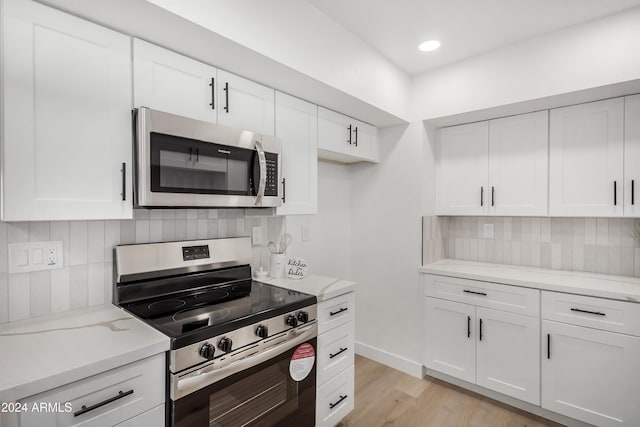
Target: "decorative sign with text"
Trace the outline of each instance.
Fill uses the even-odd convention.
[[[287,269],[287,276],[292,279],[301,279],[306,276],[308,271],[308,267],[307,263],[304,259],[297,257],[293,257],[288,260]]]

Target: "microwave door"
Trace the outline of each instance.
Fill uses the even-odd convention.
[[[265,153],[262,147],[262,143],[256,140],[255,143],[257,155],[258,170],[259,174],[258,179],[258,187],[256,196],[254,204],[257,205],[261,203],[265,193],[267,169],[266,164],[266,158]]]

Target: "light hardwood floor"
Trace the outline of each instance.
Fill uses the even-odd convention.
[[[355,365],[355,407],[351,414],[337,426],[342,427],[404,426],[457,427],[463,426],[486,427],[539,427],[548,426],[557,427],[561,425],[534,415],[508,406],[496,401],[435,379],[418,379],[356,354]]]

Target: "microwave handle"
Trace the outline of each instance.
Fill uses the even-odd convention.
[[[260,141],[256,140],[255,142],[256,150],[258,154],[259,165],[260,169],[260,174],[258,190],[254,204],[257,205],[261,202],[265,192],[266,184],[266,173],[267,175],[266,166],[266,157],[262,145]]]

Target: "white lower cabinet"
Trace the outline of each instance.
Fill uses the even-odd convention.
[[[349,292],[330,299],[322,301],[318,304],[318,319],[317,360],[316,370],[317,378],[316,414],[316,426],[331,427],[337,424],[354,409],[354,310],[354,292]]]
[[[537,405],[539,404],[540,364],[540,318],[530,313],[539,313],[539,291],[505,285],[431,275],[424,275],[424,333],[423,364],[428,368],[485,388]],[[447,295],[451,300],[433,297],[432,295]],[[501,309],[488,308],[497,304]],[[507,305],[506,301],[519,302]],[[460,284],[459,292],[455,291]]]
[[[546,307],[545,301],[568,302],[574,316],[565,316],[561,319],[567,323],[543,319],[542,323],[541,384],[542,407],[549,410],[592,424],[604,427],[640,425],[640,408],[638,404],[640,393],[640,337],[614,332],[609,329],[619,328],[619,322],[604,323],[605,318],[621,313],[625,314],[624,318],[630,317],[640,309],[640,304],[617,302],[618,307],[605,307],[612,302],[602,299],[604,307],[594,308],[594,301],[585,301],[585,297],[549,292],[543,292],[543,315],[558,316],[561,311]],[[590,319],[594,321],[593,327],[577,326]]]
[[[148,358],[21,400],[19,403],[26,404],[28,408],[59,404],[60,410],[30,411],[21,413],[18,418],[18,427],[53,427],[89,425],[93,427],[122,425],[126,427],[164,425],[165,378],[165,354],[159,354]],[[70,408],[64,405],[70,403]]]

